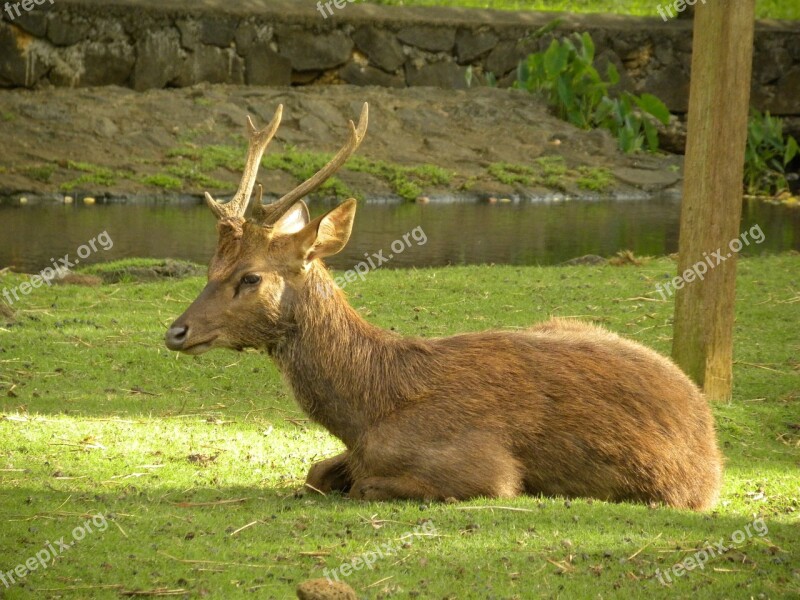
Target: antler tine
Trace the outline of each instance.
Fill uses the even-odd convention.
[[[318,172],[275,202],[265,206],[259,205],[254,207],[253,218],[265,225],[272,225],[295,204],[295,202],[314,191],[336,172],[358,148],[365,136],[368,124],[368,103],[364,103],[357,128],[351,119],[349,122],[350,136],[348,141],[331,160]]]
[[[277,108],[271,121],[264,129],[257,131],[250,117],[247,118],[250,139],[242,178],[236,193],[230,201],[224,204],[218,202],[206,191],[205,196],[206,202],[218,219],[244,217],[255,185],[261,160],[265,151],[275,134],[281,122],[283,107],[282,103]]]

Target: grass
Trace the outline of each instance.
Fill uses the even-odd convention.
[[[55,165],[49,164],[36,164],[38,165],[33,165],[23,168],[22,171],[25,175],[32,179],[45,183],[49,181],[56,169]]]
[[[342,171],[366,173],[384,181],[398,197],[408,200],[413,200],[423,193],[423,185],[435,186],[449,184],[453,174],[434,165],[404,166],[384,161],[355,156],[347,162]],[[220,168],[239,173],[243,168],[246,149],[242,147],[215,145],[200,147],[188,143],[169,152],[168,157],[179,160],[177,164],[170,165],[167,170],[170,174],[184,178],[194,184],[216,189],[220,186],[204,186],[215,181],[206,179],[206,174]],[[269,153],[262,159],[264,169],[278,169],[290,174],[299,183],[309,178],[318,171],[332,158],[332,154],[304,151],[288,145],[283,152]],[[318,193],[339,198],[357,197],[359,196],[337,177],[330,177],[319,189]]]
[[[446,6],[508,10],[529,10],[562,11],[582,13],[613,13],[646,16],[658,16],[657,9],[659,5],[667,5],[666,1],[661,3],[651,0],[372,0],[376,4],[399,6]],[[800,19],[800,6],[795,2],[783,0],[756,0],[756,13],[759,18]]]
[[[800,453],[797,314],[799,256],[786,255],[740,260],[737,296],[734,402],[713,407],[728,468],[721,503],[709,514],[595,501],[524,497],[505,501],[479,500],[455,505],[412,502],[356,503],[335,495],[294,497],[311,463],[338,451],[340,443],[302,416],[266,355],[215,351],[199,357],[176,355],[163,348],[163,332],[203,288],[202,278],[83,287],[40,287],[15,304],[17,322],[0,327],[0,458],[0,570],[7,572],[62,536],[70,543],[75,529],[99,513],[107,524],[62,551],[58,559],[4,590],[4,598],[119,598],[123,592],[173,593],[194,598],[291,598],[299,581],[314,578],[384,544],[393,544],[396,553],[345,578],[365,598],[777,598],[798,596]],[[473,267],[377,271],[347,289],[354,306],[371,321],[404,334],[435,336],[489,328],[519,328],[554,315],[581,315],[666,353],[670,347],[672,303],[659,300],[654,285],[675,274],[675,263],[657,258],[638,267]],[[717,540],[733,547],[726,553],[664,586],[655,575]],[[763,517],[769,532],[730,543],[758,517]],[[20,274],[0,273],[0,290],[27,280]],[[404,535],[427,523],[436,535],[421,537]]]
[[[616,180],[608,168],[602,168],[581,166],[577,169],[580,175],[576,181],[577,185],[582,189],[601,193],[611,188],[614,184]]]
[[[76,178],[61,184],[60,189],[65,192],[70,192],[85,186],[93,186],[97,188],[107,188],[115,185],[117,179],[127,177],[126,173],[90,163],[69,161],[68,166],[69,169],[85,173]]]
[[[490,164],[487,169],[487,174],[501,183],[514,186],[518,185],[526,187],[537,185],[556,190],[567,191],[571,185],[583,190],[600,193],[606,192],[614,186],[616,180],[608,168],[580,166],[576,169],[568,168],[562,156],[543,156],[532,160],[532,166],[519,164],[502,162]]]

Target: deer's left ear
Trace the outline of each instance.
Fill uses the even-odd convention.
[[[303,229],[310,221],[309,213],[306,205],[302,200],[297,202],[294,206],[275,223],[273,227],[277,233],[284,234],[291,234],[296,233]]]
[[[306,264],[316,259],[333,255],[341,251],[349,240],[355,215],[357,203],[355,199],[351,198],[327,213],[319,217],[307,225],[295,235],[298,252]]]

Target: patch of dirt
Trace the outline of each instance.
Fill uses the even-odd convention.
[[[283,123],[268,152],[283,151],[290,147],[321,152],[335,152],[346,139],[347,119],[357,120],[363,101],[370,104],[370,127],[358,155],[405,166],[436,165],[455,173],[450,183],[444,186],[422,185],[425,196],[464,194],[483,198],[548,194],[555,190],[531,181],[500,183],[488,170],[493,163],[533,166],[536,158],[561,156],[567,168],[604,167],[615,175],[611,191],[623,195],[641,190],[654,191],[673,188],[680,183],[682,156],[626,155],[619,151],[615,141],[605,130],[582,131],[554,117],[540,100],[522,91],[482,88],[460,91],[425,88],[395,89],[338,85],[285,88],[201,85],[191,88],[156,90],[140,93],[118,87],[0,91],[0,195],[64,200],[63,184],[76,179],[75,163],[86,163],[125,175],[105,177],[109,173],[85,172],[69,195],[107,197],[201,195],[206,188],[185,179],[180,187],[161,187],[152,181],[162,175],[177,147],[207,148],[218,144],[245,146],[245,118],[250,113],[258,126],[267,123],[279,103],[285,104]],[[386,196],[390,191],[386,181],[368,173],[344,171],[340,175],[345,184],[364,196]],[[287,172],[262,170],[260,178],[268,195],[279,195],[297,183]],[[241,173],[221,168],[205,174],[230,186],[221,192],[233,193]],[[567,194],[582,193],[569,185],[560,189]]]
[[[124,266],[104,265],[91,275],[79,274],[73,274],[72,277],[89,278],[105,283],[113,283],[135,281],[140,282],[153,281],[168,278],[180,279],[188,277],[200,276],[205,274],[205,267],[186,261],[166,259],[158,263],[145,266]],[[89,285],[85,281],[82,285]]]

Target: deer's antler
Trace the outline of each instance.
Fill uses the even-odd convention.
[[[253,220],[265,226],[271,226],[276,222],[300,199],[314,191],[335,173],[347,160],[360,145],[366,133],[368,122],[368,104],[364,103],[360,116],[358,126],[354,125],[353,120],[349,121],[350,136],[347,142],[331,160],[318,172],[278,200],[268,205],[254,204],[252,214]]]
[[[237,191],[232,199],[224,204],[218,202],[206,191],[205,198],[208,205],[217,218],[221,220],[227,218],[243,218],[247,210],[256,181],[258,171],[264,152],[277,131],[282,117],[283,105],[279,105],[270,123],[263,129],[258,131],[248,115],[248,129],[250,138],[243,175]]]

